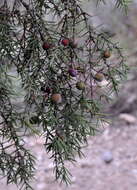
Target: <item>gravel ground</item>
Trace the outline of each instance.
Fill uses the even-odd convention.
[[[37,167],[36,180],[32,183],[35,190],[97,190],[137,190],[137,150],[136,146],[137,132],[137,123],[132,123],[130,126],[130,120],[126,114],[125,118],[118,119],[124,121],[124,126],[122,124],[116,127],[108,126],[106,128],[102,134],[94,137],[90,137],[88,143],[89,143],[87,147],[83,148],[83,150],[85,157],[81,159],[77,158],[77,162],[75,165],[67,164],[73,176],[71,185],[67,187],[58,183],[54,181],[53,166],[52,161],[48,159],[49,156],[45,152],[42,145],[43,141],[42,138],[29,137],[25,137],[28,146],[33,152],[37,158]],[[1,185],[1,190],[15,190],[19,189],[12,185],[6,186],[5,181],[1,179],[0,187]],[[129,125],[125,125],[126,121]]]
[[[69,163],[66,163],[69,169],[72,174],[72,184],[67,187],[56,182],[53,172],[53,164],[49,157],[46,153],[43,146],[43,140],[41,136],[41,138],[28,136],[24,138],[27,146],[33,153],[37,157],[36,176],[35,175],[36,180],[32,182],[34,190],[96,190],[137,190],[137,150],[136,146],[137,132],[137,108],[136,104],[137,100],[136,96],[137,92],[136,82],[137,74],[131,81],[127,82],[125,86],[122,90],[118,100],[110,107],[109,112],[114,113],[115,116],[111,125],[106,125],[102,133],[88,139],[88,146],[83,148],[84,155],[86,156],[81,159],[77,158],[77,162],[73,165]],[[0,184],[0,190],[18,190],[18,188],[13,185],[9,185],[7,186],[5,181],[1,179]],[[125,102],[122,105],[121,102]]]

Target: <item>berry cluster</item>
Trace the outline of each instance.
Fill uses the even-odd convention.
[[[47,86],[48,87],[43,87],[42,85],[41,90],[42,91],[47,95],[51,94],[51,95],[51,102],[57,104],[62,102],[62,97],[60,93],[50,93],[55,90],[51,88]],[[61,45],[64,45],[62,46],[67,47],[74,48],[74,49],[78,47],[78,43],[74,40],[66,38],[63,38],[61,41]],[[67,72],[71,77],[77,77],[79,73],[82,69],[79,67],[75,69],[73,66],[73,63],[72,63]],[[46,41],[45,40],[42,46],[44,48],[42,49],[47,51],[52,49],[53,47],[57,47],[54,45],[56,44]],[[94,80],[98,82],[102,82],[105,78],[104,74],[100,72],[97,72],[93,77]],[[77,81],[75,85],[78,90],[84,91],[86,87],[86,85],[84,81],[80,80],[81,81]],[[103,59],[107,59],[110,58],[111,54],[110,50],[105,50],[104,52],[103,50],[102,57]],[[85,71],[83,71],[83,74],[85,74]]]

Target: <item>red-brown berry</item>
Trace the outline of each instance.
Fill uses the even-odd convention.
[[[104,59],[105,58],[109,58],[111,56],[111,52],[109,50],[105,50],[103,54]]]
[[[52,102],[56,104],[61,103],[62,102],[62,98],[60,94],[58,93],[54,93],[56,94],[52,94],[51,99]]]
[[[67,46],[69,45],[70,41],[69,39],[63,39],[61,42],[62,45]]]
[[[95,73],[94,79],[98,81],[98,82],[102,82],[104,78],[104,75],[101,73],[97,73],[96,75]]]
[[[70,40],[69,44],[71,48],[77,48],[77,44],[78,45],[76,41],[77,40]]]
[[[48,50],[48,49],[52,48],[52,44],[48,42],[44,42],[42,47],[43,47],[44,50]]]

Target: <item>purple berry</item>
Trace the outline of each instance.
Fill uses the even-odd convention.
[[[41,88],[41,91],[45,92],[45,87],[43,85]]]
[[[44,93],[50,94],[51,92],[51,88],[49,87],[42,86],[41,89],[41,91],[46,92]]]
[[[77,76],[77,70],[76,70],[72,68],[71,67],[68,71],[68,74],[69,72],[70,76],[75,77]]]
[[[46,86],[45,92],[49,94],[51,93],[51,88],[47,87]]]

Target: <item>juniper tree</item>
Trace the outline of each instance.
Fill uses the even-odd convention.
[[[118,91],[118,85],[125,76],[127,69],[122,51],[117,42],[112,42],[110,38],[105,34],[96,29],[92,23],[92,16],[84,11],[79,0],[14,0],[10,7],[7,0],[2,0],[0,7],[0,166],[1,176],[7,177],[7,183],[14,183],[21,186],[21,188],[28,189],[32,188],[29,183],[33,177],[35,169],[35,159],[31,152],[24,145],[23,138],[28,130],[33,134],[39,135],[43,134],[45,141],[44,146],[46,151],[51,153],[55,166],[55,178],[70,183],[70,176],[69,172],[65,166],[65,161],[74,162],[77,154],[81,157],[81,145],[87,142],[88,136],[93,136],[99,128],[98,127],[104,120],[101,108],[104,101],[108,101],[113,93]],[[25,92],[23,109],[19,112],[11,100],[16,94],[12,80],[13,76],[8,73],[14,67],[21,81],[21,86]],[[115,0],[116,6],[127,8],[128,1],[120,0]],[[37,125],[41,130],[37,131]],[[101,89],[98,94],[97,89]]]

